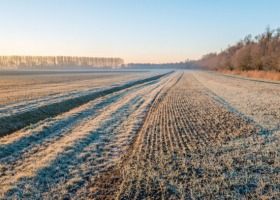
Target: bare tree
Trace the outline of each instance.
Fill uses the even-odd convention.
[[[258,35],[253,39],[251,35],[246,36],[244,39],[238,42],[234,46],[229,46],[226,50],[222,51],[218,54],[214,53],[206,54],[208,55],[202,57],[198,62],[197,60],[198,65],[206,67],[210,69],[226,69],[235,70],[233,69],[242,70],[269,70],[280,71],[280,28],[273,30],[268,26],[263,34]]]
[[[48,56],[50,57],[44,56],[0,56],[0,67],[3,69],[81,69],[85,68],[89,69],[94,68],[119,68],[124,66],[124,60],[120,58],[107,58],[85,57],[81,57],[59,56]]]

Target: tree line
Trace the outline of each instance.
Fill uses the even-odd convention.
[[[85,57],[58,56],[0,56],[0,68],[3,69],[41,69],[54,69],[58,70],[69,69],[82,69],[103,68],[120,68],[124,67],[124,59],[119,58]]]
[[[245,71],[250,70],[255,70],[276,71],[280,72],[280,28],[273,30],[267,27],[265,32],[261,34],[254,37],[254,38],[250,35],[246,36],[243,40],[241,40],[234,45],[230,46],[224,50],[219,53],[211,53],[204,55],[201,59],[196,62],[197,66],[203,67],[216,70],[216,69],[237,70]]]

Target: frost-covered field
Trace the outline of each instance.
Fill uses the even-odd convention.
[[[62,83],[53,77],[55,87],[47,84],[47,79],[25,79],[24,81],[34,82],[33,86],[40,89],[40,85],[45,88],[39,96],[2,104],[0,108],[0,130],[2,134],[0,138],[0,199],[143,199],[147,198],[162,199],[189,199],[193,198],[210,199],[238,199],[242,198],[265,199],[277,199],[280,194],[280,166],[279,151],[280,133],[279,129],[280,115],[280,85],[226,77],[210,73],[191,71],[179,71],[171,73],[160,71],[153,72],[115,73],[93,74],[77,76],[69,74],[61,77]],[[48,93],[56,87],[56,94]]]
[[[87,92],[89,90],[93,90],[105,87],[110,87],[111,85],[120,84],[127,81],[132,80],[148,77],[159,72],[124,72],[126,71],[112,72],[108,71],[102,72],[66,72],[60,71],[62,72],[44,72],[36,71],[38,72],[18,71],[0,71],[0,105],[16,102],[24,100],[30,100],[41,97],[46,97],[52,99],[58,96],[67,94]]]
[[[42,109],[46,114],[46,118],[41,120],[37,123],[31,124],[16,132],[7,132],[5,136],[0,139],[0,181],[1,185],[0,198],[7,198],[16,196],[20,198],[53,198],[53,193],[61,197],[65,193],[71,193],[91,179],[100,171],[106,167],[113,165],[123,151],[127,148],[140,126],[150,104],[161,89],[174,75],[162,77],[163,72],[119,74],[112,80],[111,76],[101,78],[97,84],[92,80],[93,89],[96,85],[100,88],[91,90],[90,86],[84,91],[75,93],[64,91],[56,96],[48,96],[1,106],[1,118],[3,123],[7,118],[13,120],[13,116],[17,117],[23,113],[26,118],[22,118],[22,125],[31,116],[39,114]],[[57,109],[64,111],[53,117],[47,114],[53,112],[47,108]],[[64,101],[72,103],[69,111],[60,109],[61,105],[65,106]],[[7,122],[2,127],[11,125]],[[73,102],[67,99],[78,100]],[[48,107],[45,105],[54,105]]]
[[[247,79],[233,78],[222,76],[218,74],[201,72],[194,73],[194,75],[205,87],[209,89],[215,94],[223,101],[229,106],[243,114],[264,128],[270,131],[275,131],[280,130],[280,82],[266,82],[258,81]]]
[[[127,87],[131,83],[161,74],[162,72],[101,72],[79,73],[67,72],[69,73],[47,72],[42,73],[22,72],[18,75],[2,75],[1,80],[2,85],[0,84],[1,91],[0,98],[2,100],[2,104],[0,104],[0,136],[7,134],[31,124],[33,124],[48,117],[52,117],[88,102],[93,99]]]
[[[119,199],[247,199],[280,199],[280,149],[279,112],[279,85],[273,85],[223,77],[203,72],[185,72],[177,81],[167,85],[157,98],[152,105],[145,121],[134,142],[115,167],[101,174],[96,180],[91,183],[90,192],[81,198],[87,196],[98,199],[114,198]],[[251,103],[257,108],[245,107]]]

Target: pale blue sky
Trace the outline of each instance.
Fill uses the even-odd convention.
[[[157,63],[183,61],[187,59],[196,59],[209,52],[217,52],[249,34],[255,35],[263,32],[268,24],[274,29],[280,27],[280,0],[137,0],[17,0],[0,0],[0,55],[55,55],[121,57],[127,62],[153,62]]]

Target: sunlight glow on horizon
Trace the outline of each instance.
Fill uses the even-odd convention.
[[[56,0],[42,1],[28,0],[24,1],[16,0],[3,0],[0,9],[0,55],[19,55],[52,56],[58,55],[73,56],[114,57],[122,57],[127,64],[132,62],[153,63],[179,62],[189,59],[199,59],[202,55],[212,52],[218,52],[223,49],[250,34],[254,36],[263,33],[267,25],[274,29],[279,27],[280,12],[278,10],[280,2],[275,0],[262,1],[258,0],[249,0],[245,2],[241,0],[229,2],[218,0],[210,2],[189,0],[190,1],[177,0],[173,1],[159,0],[150,1],[144,0],[140,2],[124,0],[117,1],[109,0],[97,1],[83,0],[79,1],[69,0],[54,1]]]

